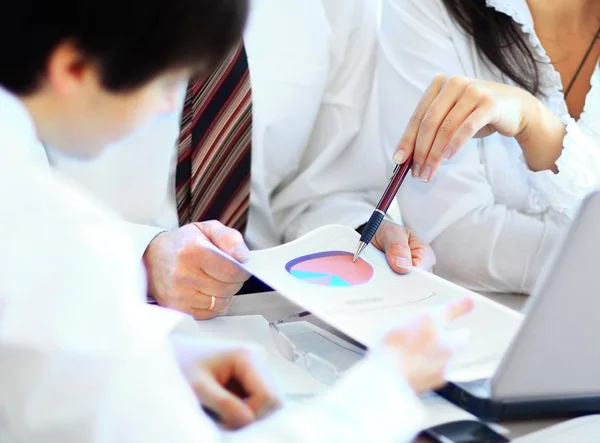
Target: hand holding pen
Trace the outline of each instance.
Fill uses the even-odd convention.
[[[407,175],[412,165],[412,153],[403,164],[397,165],[380,201],[363,230],[360,240],[358,249],[353,258],[353,262],[357,260],[362,252],[371,241],[375,235],[384,218],[387,211],[395,198],[400,187]]]

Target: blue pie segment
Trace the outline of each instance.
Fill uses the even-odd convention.
[[[291,275],[299,279],[309,283],[328,286],[341,287],[348,287],[352,285],[341,278],[335,275],[328,274],[324,273],[320,273],[291,269],[290,272]]]

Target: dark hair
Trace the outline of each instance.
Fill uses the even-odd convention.
[[[483,56],[502,73],[512,80],[519,86],[536,96],[540,91],[540,79],[538,66],[534,56],[523,37],[518,24],[514,22],[512,18],[507,15],[487,6],[486,0],[442,0],[445,6],[453,18],[474,41],[479,52]]]
[[[248,0],[0,0],[0,85],[17,95],[25,95],[36,91],[43,80],[49,59],[55,48],[63,42],[73,42],[88,61],[93,62],[98,68],[103,86],[112,92],[123,92],[141,87],[155,77],[171,69],[190,68],[207,72],[215,66],[241,37],[248,12]]]

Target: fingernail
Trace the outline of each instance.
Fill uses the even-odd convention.
[[[233,249],[233,253],[235,257],[239,260],[244,261],[248,259],[250,251],[249,250],[245,244],[239,244]]]
[[[421,166],[418,164],[414,163],[412,167],[412,174],[415,178],[419,177]]]
[[[448,159],[450,159],[452,155],[452,149],[448,147],[448,148],[445,149],[442,155],[443,155],[443,158]]]
[[[393,158],[394,162],[398,164],[402,164],[404,161],[404,150],[401,148],[394,154]]]
[[[412,264],[410,260],[404,257],[396,257],[395,262],[396,266],[400,268],[406,269],[410,269],[412,266]]]
[[[431,169],[429,166],[425,166],[422,170],[420,175],[419,178],[424,182],[428,182],[430,178],[431,173]]]

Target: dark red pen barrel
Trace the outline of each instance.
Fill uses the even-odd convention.
[[[377,207],[377,209],[385,213],[386,213],[389,207],[395,198],[398,191],[400,187],[407,175],[412,165],[412,154],[407,161],[401,165],[399,170],[394,175],[390,181]]]

